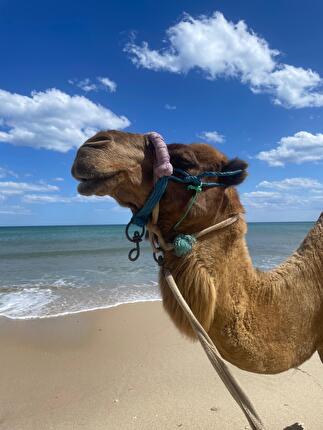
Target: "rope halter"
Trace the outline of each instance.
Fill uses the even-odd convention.
[[[144,237],[146,225],[149,223],[154,210],[158,205],[165,192],[170,181],[185,185],[188,190],[195,192],[189,201],[184,213],[174,226],[175,231],[188,215],[194,204],[198,196],[198,194],[209,188],[227,186],[220,182],[202,182],[203,178],[218,178],[239,175],[243,170],[227,171],[228,172],[213,171],[207,171],[197,175],[191,175],[187,172],[181,169],[174,169],[170,162],[170,158],[166,143],[161,135],[155,132],[150,132],[147,135],[155,150],[155,154],[154,175],[157,179],[151,193],[148,197],[143,207],[134,214],[126,227],[125,233],[128,240],[136,245],[129,253],[128,258],[132,261],[136,261],[140,254],[140,243]],[[193,235],[177,235],[173,243],[173,247],[174,251],[177,256],[183,256],[190,252],[195,241]],[[132,225],[138,226],[142,230],[135,230],[131,237],[130,230]]]

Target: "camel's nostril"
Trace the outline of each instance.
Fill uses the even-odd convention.
[[[103,146],[101,140],[100,142],[96,142],[90,143],[92,142],[86,143],[84,143],[81,148],[99,149],[102,149]]]
[[[97,149],[102,149],[102,147],[110,143],[111,143],[111,139],[103,136],[97,136],[93,138],[92,138],[84,143],[81,147],[85,147]]]

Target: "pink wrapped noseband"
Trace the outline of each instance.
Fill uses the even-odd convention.
[[[173,167],[170,162],[170,158],[166,143],[163,138],[159,133],[155,132],[150,132],[146,134],[153,145],[155,150],[156,160],[154,167],[154,172],[156,177],[159,178],[165,176],[171,176],[173,172]]]

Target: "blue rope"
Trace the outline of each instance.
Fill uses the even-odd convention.
[[[143,227],[147,224],[154,208],[162,197],[166,190],[169,180],[187,185],[190,190],[191,186],[196,187],[208,188],[215,187],[224,186],[226,185],[219,182],[202,182],[201,179],[205,177],[210,178],[218,178],[237,175],[243,171],[241,170],[222,172],[204,172],[196,176],[190,175],[185,171],[180,169],[175,169],[174,172],[182,175],[182,177],[174,176],[165,176],[158,179],[152,192],[149,196],[143,207],[131,218],[130,224],[134,224],[138,226]]]
[[[156,205],[162,197],[166,189],[168,184],[169,176],[164,176],[159,178],[155,185],[155,186],[152,192],[149,196],[145,204],[132,218],[130,223],[142,227],[146,225],[153,210]]]

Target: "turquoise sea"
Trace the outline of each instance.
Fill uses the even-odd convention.
[[[152,258],[148,243],[143,244],[140,259],[133,263],[128,260],[127,256],[130,246],[124,235],[124,226],[53,226],[49,227],[0,227],[0,314],[13,318],[31,318],[70,313],[85,310],[108,307],[123,303],[150,300],[160,299],[157,282],[157,267]],[[280,263],[296,249],[314,223],[249,223],[247,240],[254,263],[258,268],[267,269]]]

